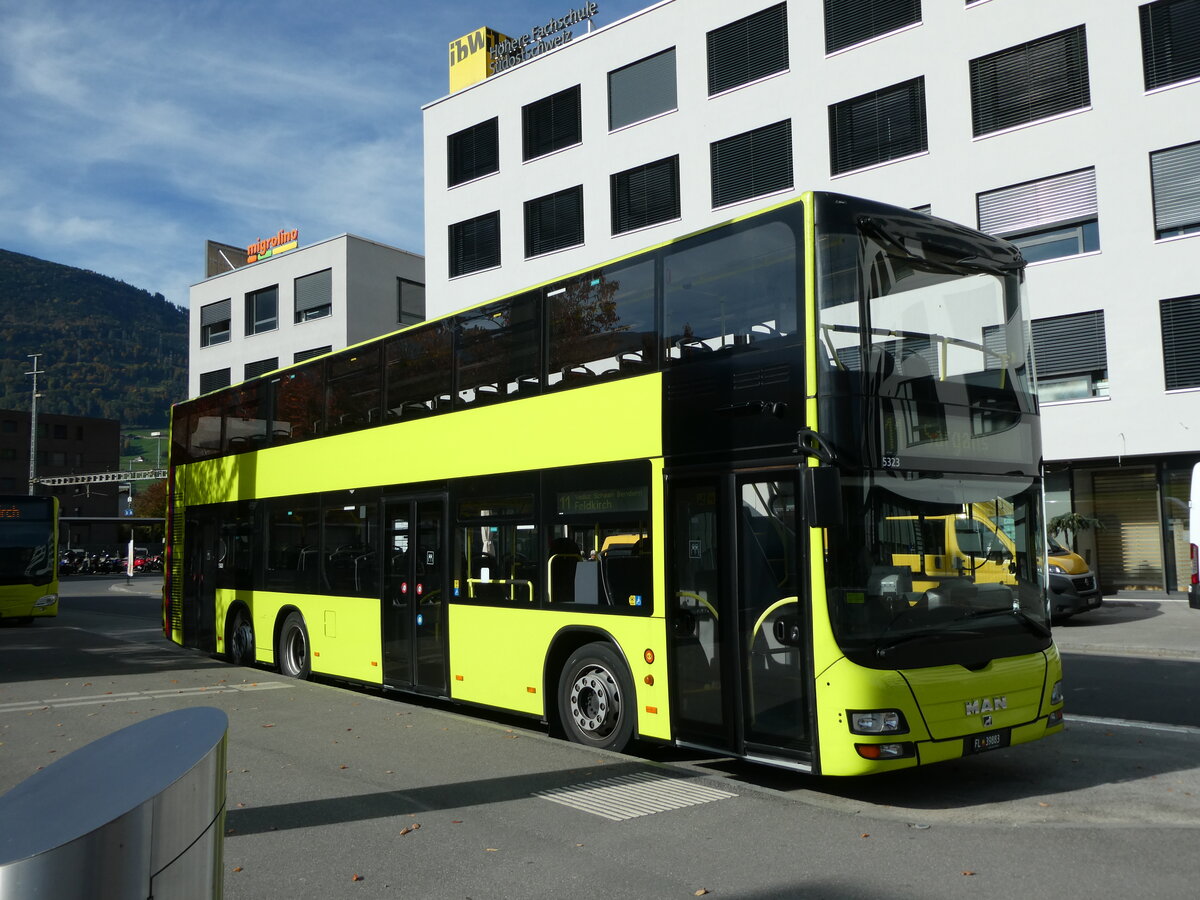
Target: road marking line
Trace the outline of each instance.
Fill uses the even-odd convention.
[[[1122,719],[1114,719],[1088,716],[1068,715],[1064,717],[1069,722],[1076,722],[1099,725],[1110,727],[1120,727],[1139,728],[1154,731],[1194,735],[1200,735],[1200,727],[1187,726]]]
[[[295,685],[285,682],[264,682],[244,685],[197,686],[188,688],[164,689],[136,692],[124,692],[92,696],[69,697],[46,700],[31,700],[0,704],[0,713],[30,711],[125,702],[141,700],[146,701],[168,699],[172,697],[192,697],[210,694],[244,693],[287,688]]]

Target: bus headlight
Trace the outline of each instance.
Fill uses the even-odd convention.
[[[899,710],[891,709],[887,710],[848,710],[850,732],[857,734],[899,734],[908,732],[908,728],[905,718]]]
[[[1064,702],[1063,685],[1062,681],[1060,680],[1053,685],[1050,700],[1051,704],[1054,705],[1062,704]]]
[[[42,608],[51,606],[57,603],[59,599],[58,594],[48,594],[41,597],[34,603],[34,608]]]

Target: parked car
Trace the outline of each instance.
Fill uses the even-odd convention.
[[[1051,538],[1048,545],[1049,590],[1048,594],[1052,621],[1060,622],[1078,613],[1101,607],[1102,595],[1095,573],[1091,572],[1083,558]]]

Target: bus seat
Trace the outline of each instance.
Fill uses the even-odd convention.
[[[583,559],[578,545],[572,540],[564,537],[556,537],[551,540],[548,568],[549,601],[553,603],[569,603],[575,601],[575,574],[577,566]]]

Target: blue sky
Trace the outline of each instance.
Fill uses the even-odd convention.
[[[299,229],[301,245],[348,232],[423,253],[421,105],[447,94],[447,43],[482,24],[515,35],[583,4],[572,0],[450,0],[257,0],[0,0],[0,248],[100,272],[186,305],[188,286],[203,279],[203,246],[207,238],[242,246],[282,229]],[[650,4],[651,0],[598,0],[597,26],[604,26]]]

